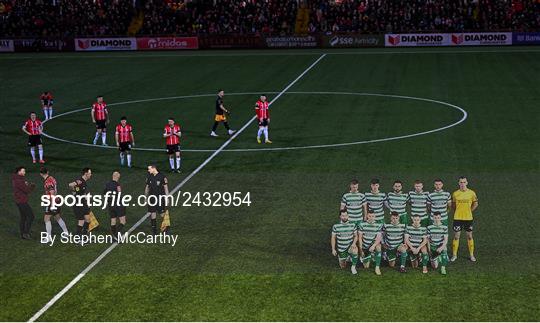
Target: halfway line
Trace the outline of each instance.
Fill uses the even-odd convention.
[[[115,242],[102,253],[67,285],[48,302],[36,313],[27,322],[34,322],[42,315],[53,305],[76,284],[91,270],[114,249],[119,245]],[[257,118],[254,116],[250,119],[224,143],[214,152],[200,165],[182,181],[174,187],[170,194],[174,194],[199,172],[241,133]],[[269,106],[275,102],[279,98],[308,72],[324,58],[327,54],[323,54],[294,80],[285,87],[269,104]],[[128,231],[128,234],[132,232],[148,218],[149,213],[146,213],[143,217],[136,222]]]

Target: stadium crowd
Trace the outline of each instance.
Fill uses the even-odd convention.
[[[310,11],[309,31],[313,33],[352,32],[372,33],[397,32],[496,31],[502,30],[540,31],[540,0],[303,0],[215,0],[211,1],[195,0],[0,0],[0,37],[36,36],[84,36],[125,35],[135,12],[142,10],[144,17],[144,23],[138,34],[147,35],[229,34],[235,33],[289,34],[293,32],[298,8],[307,7]]]

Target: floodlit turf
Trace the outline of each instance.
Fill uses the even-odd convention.
[[[288,91],[310,93],[286,93],[271,106],[273,148],[343,143],[401,136],[438,128],[456,122],[463,116],[458,110],[434,103],[384,97],[324,94],[318,92],[376,93],[426,98],[451,103],[468,111],[467,121],[444,131],[406,139],[335,148],[284,151],[244,152],[223,151],[181,189],[190,192],[238,191],[251,194],[252,206],[172,208],[172,231],[180,236],[177,246],[121,245],[106,257],[39,319],[48,321],[157,320],[342,320],[459,321],[539,320],[540,316],[538,284],[539,247],[538,226],[539,143],[540,53],[533,47],[515,48],[418,49],[347,51],[331,52]],[[103,251],[107,245],[49,247],[18,238],[18,213],[12,200],[10,178],[14,166],[27,165],[29,179],[41,185],[37,166],[31,165],[24,134],[19,130],[29,111],[39,109],[39,94],[47,89],[55,95],[55,114],[89,106],[100,93],[108,103],[198,94],[214,94],[219,87],[230,93],[267,92],[271,100],[319,57],[323,51],[216,51],[187,53],[151,53],[0,55],[1,154],[0,281],[0,320],[28,320]],[[466,174],[481,203],[475,215],[475,237],[478,263],[466,261],[466,242],[462,240],[458,262],[450,264],[446,278],[434,271],[426,275],[411,269],[403,275],[384,266],[382,278],[362,268],[356,278],[338,268],[329,246],[330,228],[336,221],[340,197],[351,178],[359,178],[361,190],[367,191],[369,178],[380,177],[383,193],[390,190],[393,179],[400,178],[408,191],[415,179],[422,179],[431,191],[433,178],[441,177],[450,191],[457,189],[457,177]],[[221,127],[219,139],[208,137],[213,118],[214,96],[113,105],[109,110],[114,121],[125,114],[134,127],[137,147],[163,148],[162,129],[170,115],[184,127],[183,149],[216,149],[228,139]],[[68,193],[67,185],[85,165],[93,168],[94,175],[89,184],[90,192],[101,192],[113,169],[119,168],[116,150],[79,146],[45,139],[47,166],[58,181],[61,194]],[[59,138],[90,143],[94,132],[88,109],[47,122],[45,131]],[[134,151],[134,169],[121,168],[123,189],[131,195],[144,192],[145,165],[156,162],[164,171],[169,167],[164,152]],[[232,109],[231,125],[238,129],[251,118],[257,95],[226,95],[225,104]],[[212,152],[186,152],[183,157],[183,174],[168,174],[172,188],[204,161]],[[255,141],[256,125],[251,124],[227,149],[261,148]],[[38,192],[30,200],[37,218],[32,228],[35,236],[44,228]],[[129,227],[146,213],[141,206],[128,209]],[[95,210],[102,225],[97,232],[108,233],[106,212]],[[71,209],[63,209],[70,230],[76,223]],[[149,222],[136,229],[150,233]]]

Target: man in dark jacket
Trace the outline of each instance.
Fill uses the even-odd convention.
[[[12,183],[15,202],[19,210],[20,214],[20,231],[22,239],[30,239],[30,233],[32,222],[34,218],[34,215],[32,210],[28,203],[28,197],[31,191],[35,188],[35,184],[30,182],[26,181],[25,176],[26,171],[24,167],[21,166],[16,168],[15,172],[12,176]]]

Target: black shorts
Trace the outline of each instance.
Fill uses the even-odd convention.
[[[165,212],[166,208],[164,204],[165,204],[165,197],[164,195],[162,196],[157,196],[156,195],[157,199],[151,199],[150,202],[154,203],[157,205],[152,205],[148,204],[148,212],[152,213],[156,213],[161,214]],[[157,200],[157,204],[156,202]]]
[[[42,145],[42,142],[41,135],[30,135],[28,139],[28,146],[34,147],[37,146]]]
[[[116,218],[125,216],[125,207],[109,207],[108,209],[110,217],[111,218]]]
[[[51,206],[46,206],[44,209],[44,214],[47,215],[55,216],[60,214],[61,212],[61,208],[59,207],[57,207],[53,210],[51,210]]]
[[[106,129],[106,120],[96,120],[95,125],[96,125],[96,129]]]
[[[176,145],[168,145],[166,146],[167,152],[167,154],[175,154],[175,153],[180,151],[180,149],[179,144],[174,144]]]
[[[264,127],[268,126],[268,120],[269,119],[265,118],[261,121],[259,119],[259,126],[263,126]]]
[[[77,220],[84,220],[85,215],[88,215],[90,212],[90,208],[87,206],[73,206],[73,211]]]
[[[119,150],[122,151],[120,152],[131,151],[131,142],[120,142],[119,145]]]
[[[467,232],[472,232],[473,230],[473,220],[454,220],[453,223],[453,228],[454,232],[459,232],[463,230],[463,229]]]

